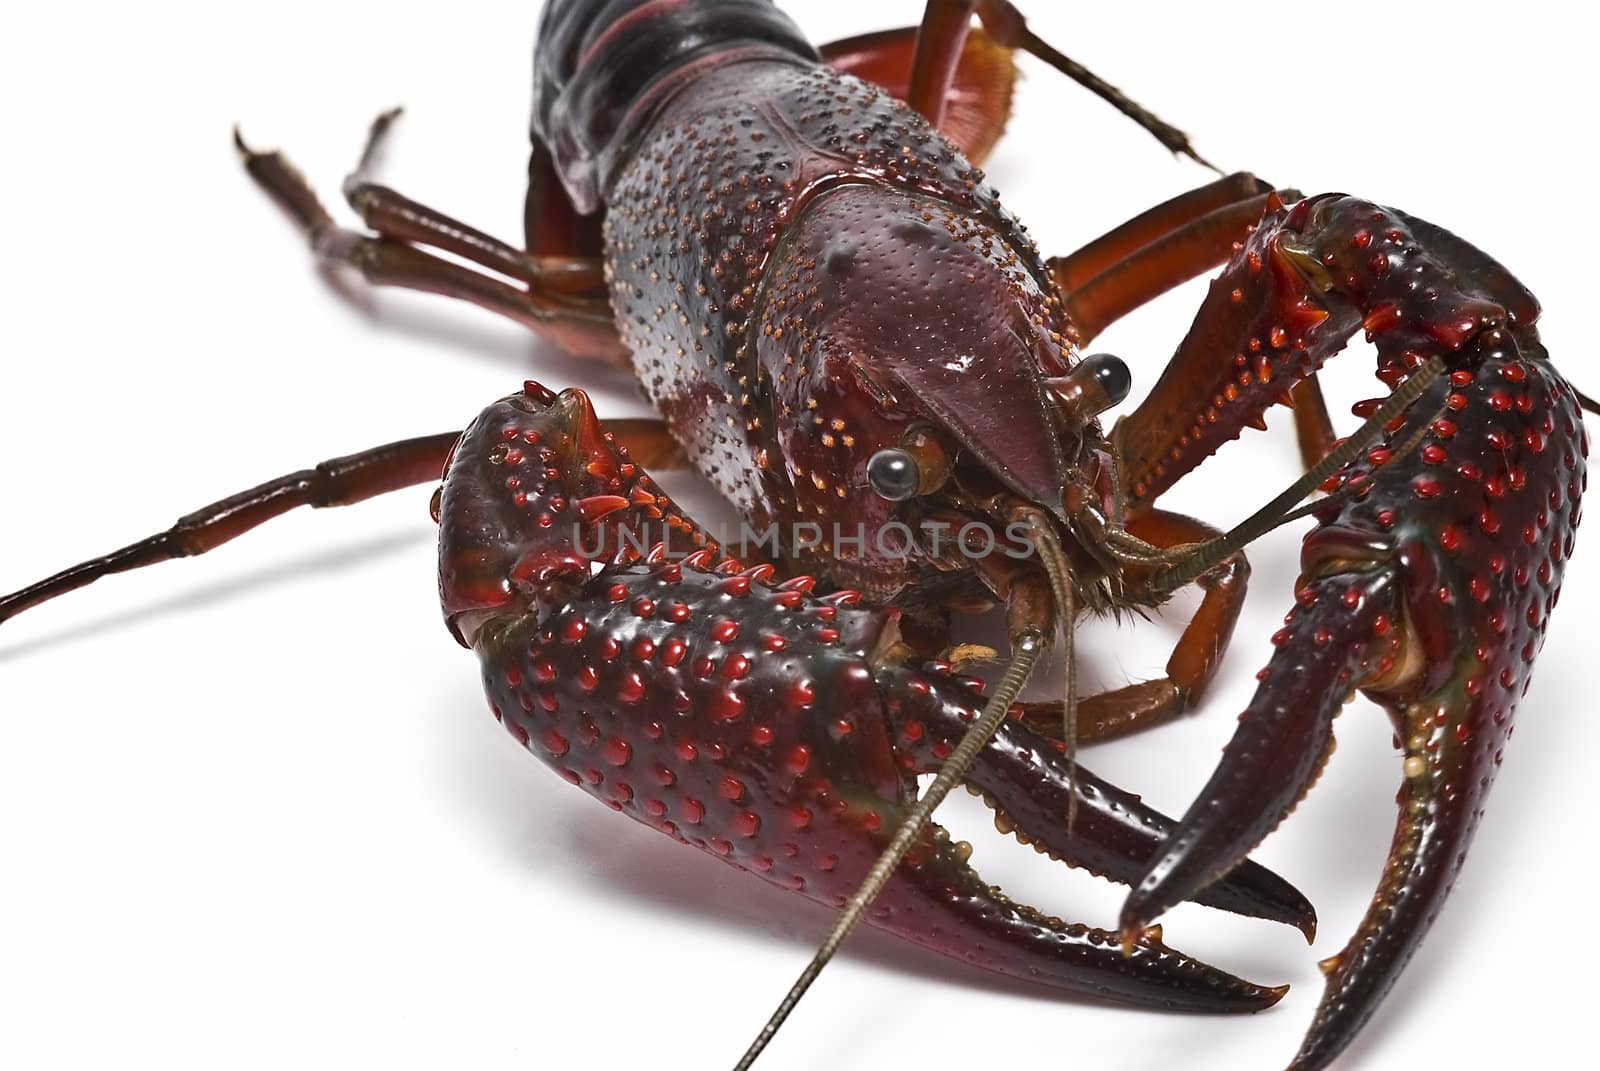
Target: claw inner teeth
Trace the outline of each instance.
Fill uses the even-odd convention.
[[[1014,818],[1005,811],[993,795],[968,783],[966,787],[971,794],[979,797],[992,810],[995,829],[1003,835],[1011,835],[1021,844],[1032,848],[1034,852],[1076,869],[1077,865],[1063,859],[1060,855],[1021,830]],[[970,855],[971,848],[969,844],[967,850]]]

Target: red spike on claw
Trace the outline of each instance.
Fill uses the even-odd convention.
[[[1520,288],[1477,251],[1428,224],[1351,199],[1328,196],[1298,216],[1303,233],[1260,238],[1287,246],[1286,267],[1334,280],[1318,297],[1330,308],[1326,333],[1312,339],[1312,367],[1363,325],[1375,334],[1380,378],[1392,384],[1423,362],[1445,360],[1450,374],[1425,387],[1415,403],[1383,427],[1385,436],[1329,481],[1361,491],[1329,505],[1302,548],[1303,583],[1272,658],[1215,772],[1125,903],[1121,921],[1125,946],[1164,910],[1205,887],[1280,825],[1317,778],[1333,745],[1333,719],[1354,689],[1364,689],[1390,711],[1405,753],[1396,829],[1377,894],[1345,948],[1322,963],[1327,989],[1290,1071],[1321,1071],[1334,1063],[1375,1012],[1434,922],[1465,859],[1572,548],[1584,478],[1582,421],[1575,401],[1532,331],[1508,331],[1506,309],[1522,301]],[[1248,339],[1280,303],[1296,297],[1302,281],[1295,276],[1250,277],[1241,262],[1223,274],[1255,285],[1261,312],[1212,299],[1199,319],[1204,346],[1184,353],[1199,368],[1230,327]],[[1352,240],[1385,220],[1383,259],[1361,252],[1373,243]],[[1137,413],[1121,425],[1148,439],[1155,420]],[[1508,492],[1500,473],[1515,473],[1520,493]],[[1370,399],[1352,407],[1362,417],[1380,408]],[[1530,399],[1515,405],[1509,382]]]
[[[618,495],[595,495],[580,500],[577,504],[580,518],[586,523],[591,523],[629,506],[628,500]]]
[[[1372,334],[1377,334],[1390,330],[1401,322],[1402,311],[1398,303],[1386,303],[1375,308],[1365,316],[1362,323],[1363,329]]]
[[[523,392],[525,396],[543,405],[549,405],[557,400],[558,395],[535,380],[527,380],[524,384]]]

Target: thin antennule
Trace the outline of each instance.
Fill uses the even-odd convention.
[[[1185,585],[1280,523],[1291,509],[1332,475],[1350,463],[1375,440],[1385,427],[1414,402],[1445,371],[1444,361],[1436,355],[1423,364],[1384,401],[1358,429],[1283,492],[1247,519],[1223,535],[1199,546],[1152,577],[1151,586],[1157,591],[1172,591]]]
[[[1030,628],[1019,637],[1012,649],[1012,659],[979,719],[967,731],[921,798],[913,806],[803,972],[738,1063],[734,1071],[748,1071],[893,874],[932,813],[967,772],[981,750],[996,733],[1033,670],[1044,644],[1040,631]]]
[[[1077,815],[1079,801],[1076,786],[1077,702],[1074,627],[1076,600],[1073,582],[1066,556],[1048,520],[1037,512],[1029,510],[1026,514],[1031,526],[1034,542],[1049,581],[1057,619],[1057,627],[1063,642],[1064,691],[1063,704],[1063,733],[1068,791],[1067,827],[1070,834]]]
[[[1394,465],[1406,458],[1419,446],[1430,430],[1430,426],[1442,413],[1445,407],[1443,403],[1428,421],[1421,422],[1411,436],[1400,446],[1394,450],[1388,459],[1377,465],[1360,480],[1346,482],[1343,486],[1319,499],[1309,502],[1284,514],[1272,527],[1275,528],[1324,510],[1358,493],[1368,485],[1373,475],[1380,469]]]

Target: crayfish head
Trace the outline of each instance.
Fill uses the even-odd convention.
[[[603,565],[639,556],[640,548],[667,541],[703,544],[705,537],[675,510],[619,443],[601,428],[587,394],[575,388],[556,393],[530,380],[523,391],[492,404],[465,430],[448,465],[435,508],[440,525],[439,584],[446,623],[462,645],[470,646],[487,624],[559,603]]]
[[[920,540],[923,520],[958,515],[988,522],[996,535],[1005,523],[983,504],[1004,495],[1023,499],[1065,524],[1073,489],[1091,483],[1103,437],[1095,416],[1127,395],[1128,369],[1113,356],[1074,360],[1071,328],[1035,254],[997,221],[941,201],[869,184],[843,186],[813,200],[774,254],[751,345],[774,415],[767,437],[769,498],[800,521],[827,525],[843,517],[845,531],[802,565],[882,598],[914,578],[902,543]],[[908,557],[926,557],[919,543]]]

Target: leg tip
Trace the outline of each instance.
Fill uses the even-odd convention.
[[[243,139],[241,124],[236,122],[233,126],[232,131],[233,144],[242,162],[248,168],[255,166],[259,162],[273,157],[278,153],[274,150],[264,152],[254,148]]]
[[[374,144],[386,136],[390,128],[403,112],[403,106],[395,105],[378,113],[369,127],[367,155],[371,154]]]
[[[367,177],[372,168],[380,146],[387,136],[390,128],[394,122],[403,112],[402,106],[396,105],[382,111],[375,117],[370,125],[367,138],[355,170],[346,177],[343,188],[346,198],[352,198],[358,189],[368,181]],[[358,212],[362,207],[356,205]]]

